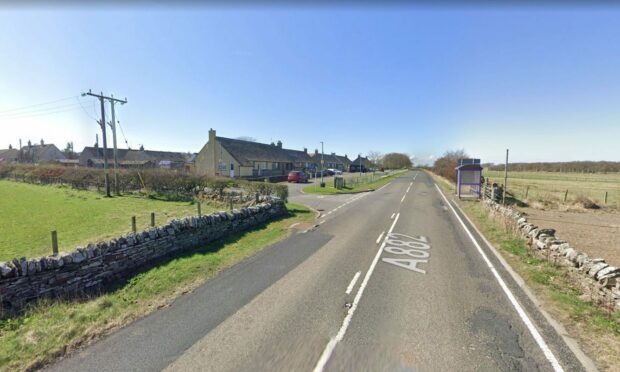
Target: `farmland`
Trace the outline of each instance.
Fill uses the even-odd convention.
[[[620,207],[620,173],[585,173],[541,172],[508,172],[508,192],[521,200],[533,201],[537,200],[554,203],[563,202],[567,190],[567,203],[573,203],[581,196],[587,197],[600,206],[605,206],[616,209]],[[493,182],[503,184],[503,171],[485,171],[483,176]],[[607,191],[607,205],[603,200]],[[527,191],[527,199],[525,196]]]
[[[155,200],[133,196],[105,198],[99,193],[88,191],[79,191],[62,187],[34,185],[0,180],[0,261],[24,256],[29,257],[51,254],[51,245],[50,230],[57,230],[59,249],[67,251],[78,245],[118,236],[131,230],[131,217],[136,216],[138,230],[150,226],[150,212],[156,213],[156,224],[162,224],[169,219],[187,216],[196,213],[196,205],[186,202],[176,202]],[[210,212],[209,206],[202,205],[203,214]]]

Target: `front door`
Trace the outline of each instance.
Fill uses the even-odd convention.
[[[230,177],[233,178],[235,177],[234,168],[234,163],[231,162],[230,165]]]

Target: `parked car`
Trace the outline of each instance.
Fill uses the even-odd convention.
[[[329,175],[342,175],[342,171],[341,171],[337,169],[328,169],[328,172],[332,173]]]
[[[290,171],[288,175],[287,181],[289,182],[304,183],[308,182],[308,177],[304,172],[300,171]]]

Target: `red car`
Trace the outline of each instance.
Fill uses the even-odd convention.
[[[289,182],[304,183],[308,182],[308,177],[304,172],[298,171],[292,171],[290,172],[289,172],[287,181]]]

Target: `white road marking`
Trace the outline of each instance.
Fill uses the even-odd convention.
[[[564,371],[562,367],[540,334],[519,303],[514,295],[510,290],[476,240],[473,235],[462,220],[439,187],[435,183],[435,186],[460,223],[472,242],[475,246],[498,282],[511,303],[526,326],[532,335],[541,350],[556,372]]]
[[[379,236],[376,241],[376,244],[379,244],[384,234],[384,230]]]
[[[354,287],[354,286],[358,279],[361,274],[361,273],[359,270],[354,276],[350,283],[345,292],[346,295],[350,294]]]
[[[416,173],[413,178],[413,180],[415,180],[419,172],[416,172]]]
[[[393,213],[390,218],[391,219],[393,219],[396,213]]]
[[[403,195],[402,199],[401,199],[400,203],[403,203],[405,199],[406,195],[407,194]]]
[[[386,244],[384,240],[372,262],[364,278],[350,308],[349,309],[340,329],[336,336],[330,339],[324,350],[313,371],[316,372],[322,372],[330,358],[337,343],[341,341],[343,338],[349,325],[353,315],[364,292],[366,286],[371,276],[382,253],[383,249]],[[399,218],[399,214],[397,214],[388,232],[388,236],[391,233]]]

